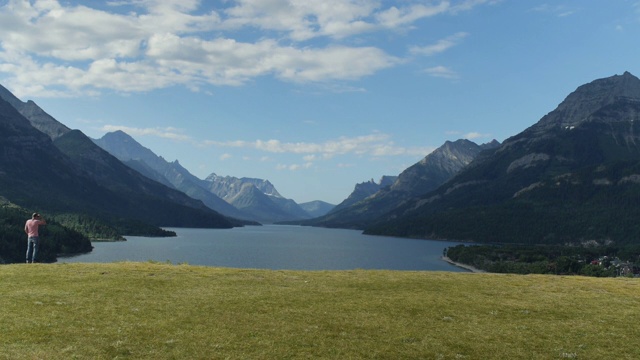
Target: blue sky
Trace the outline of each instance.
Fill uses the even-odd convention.
[[[448,140],[466,138],[481,144],[496,139],[501,141],[527,128],[556,107],[576,86],[626,71],[640,77],[640,0],[449,0],[304,0],[183,0],[33,1],[0,0],[0,83],[24,101],[32,99],[59,121],[96,139],[119,128],[168,161],[176,160],[200,179],[212,174],[269,179],[284,196],[300,203],[319,199],[336,204],[348,196],[356,183],[399,173]]]

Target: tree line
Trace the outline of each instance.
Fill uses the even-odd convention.
[[[40,228],[41,242],[38,249],[38,261],[43,262],[56,262],[58,255],[63,255],[86,253],[92,250],[91,240],[99,240],[120,241],[125,240],[121,234],[144,236],[176,236],[175,232],[164,230],[137,220],[112,218],[108,219],[95,218],[85,214],[78,214],[65,213],[59,214],[44,215],[47,225]],[[24,226],[27,219],[31,218],[31,212],[6,201],[0,201],[0,264],[7,263],[20,263],[25,261],[26,245],[26,235],[24,231]]]
[[[640,244],[585,246],[539,245],[507,245],[459,245],[445,249],[445,255],[453,261],[463,264],[472,266],[478,269],[496,273],[537,274],[579,275],[602,277],[608,277],[624,275],[631,276],[640,272]]]
[[[40,228],[40,235],[42,239],[38,249],[38,261],[43,262],[54,262],[59,254],[64,254],[85,253],[91,251],[92,247],[91,243],[88,237],[80,232],[65,226],[51,217],[46,217],[47,225]],[[26,245],[26,235],[24,231],[24,226],[27,219],[31,218],[31,214],[24,210],[16,207],[8,206],[0,206],[0,263],[16,263],[25,261]]]

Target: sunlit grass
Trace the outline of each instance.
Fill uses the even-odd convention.
[[[640,332],[640,287],[637,279],[542,276],[519,276],[487,274],[383,271],[280,271],[228,269],[152,263],[118,263],[110,264],[0,265],[0,359],[289,359],[312,358],[341,359],[563,359],[640,358],[637,336]]]

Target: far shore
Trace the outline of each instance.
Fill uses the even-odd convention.
[[[470,271],[470,272],[477,273],[486,273],[486,271],[479,269],[475,268],[475,267],[457,262],[456,262],[452,260],[446,256],[442,256],[442,259],[447,262],[453,265]]]

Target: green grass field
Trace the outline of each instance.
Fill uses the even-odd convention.
[[[0,266],[0,359],[391,359],[640,359],[640,279],[600,278],[431,272],[372,271],[280,271],[228,269],[152,263],[117,263],[113,264],[25,264]]]

